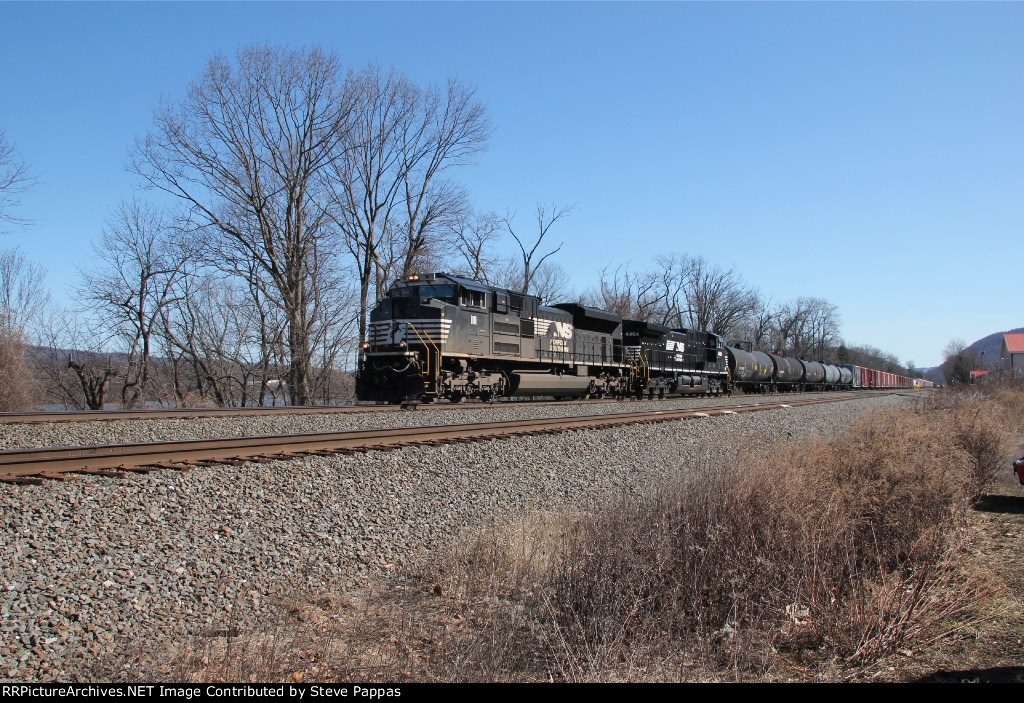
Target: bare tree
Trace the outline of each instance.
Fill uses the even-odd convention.
[[[465,193],[449,179],[442,176],[453,167],[472,164],[473,158],[484,149],[491,132],[484,105],[476,99],[474,88],[454,78],[449,78],[444,89],[431,85],[421,96],[421,109],[403,138],[401,170],[403,174],[403,219],[401,223],[406,245],[401,274],[412,273],[417,254],[429,244],[431,234],[438,232],[439,226],[465,210]]]
[[[710,263],[703,257],[689,258],[685,273],[685,293],[687,328],[710,331],[723,336],[728,335],[744,316],[756,310],[760,298],[755,290],[745,284],[733,268],[725,269]]]
[[[914,375],[909,368],[914,362],[908,362],[906,368],[901,364],[899,358],[891,353],[869,345],[847,345],[841,342],[836,351],[837,361],[861,366],[902,375]]]
[[[651,318],[654,322],[676,328],[694,326],[689,319],[690,313],[687,288],[691,266],[691,260],[689,256],[681,254],[670,254],[656,257],[655,270],[647,275],[652,284],[655,303]]]
[[[445,175],[452,167],[468,164],[485,146],[490,130],[483,105],[476,99],[474,89],[452,78],[445,87],[422,90],[400,72],[372,66],[353,78],[352,92],[356,101],[351,122],[350,150],[334,164],[336,208],[335,215],[353,259],[360,284],[358,298],[358,339],[360,346],[365,339],[371,286],[375,287],[376,297],[381,297],[394,277],[410,272],[430,245],[451,223],[455,215],[464,209],[464,194]]]
[[[773,344],[773,327],[776,312],[775,307],[770,299],[759,298],[756,307],[741,318],[732,332],[732,338],[750,343],[753,349],[769,352],[783,351]]]
[[[19,249],[15,248],[0,251],[0,336],[22,336],[40,321],[51,297],[45,287],[46,269],[40,265],[27,259]]]
[[[656,276],[652,273],[631,271],[628,263],[619,265],[614,270],[607,266],[599,272],[599,287],[597,291],[589,293],[585,296],[585,301],[589,304],[616,314],[627,319],[650,321],[656,316],[663,303]]]
[[[946,346],[943,351],[944,360],[941,365],[941,370],[948,384],[952,386],[969,384],[971,380],[971,371],[977,367],[977,360],[974,354],[962,339],[954,338]]]
[[[683,254],[671,254],[657,257],[654,271],[634,273],[625,266],[602,270],[599,295],[590,297],[595,303],[629,318],[652,321],[675,328],[686,328],[711,331],[726,336],[757,308],[759,297],[753,289],[747,286],[733,269],[723,269],[706,261],[703,257],[694,258]]]
[[[197,272],[179,281],[180,291],[174,305],[166,309],[162,321],[162,334],[166,356],[171,360],[173,389],[179,403],[192,404],[197,401],[212,401],[219,406],[244,406],[251,403],[263,405],[268,382],[278,377],[274,370],[282,356],[285,324],[277,306],[268,303],[263,297],[262,286],[253,284],[245,285],[235,277],[226,278],[213,272]]]
[[[44,351],[35,361],[47,383],[44,395],[47,401],[61,403],[67,408],[99,410],[103,408],[109,387],[122,372],[121,358],[115,354],[100,352],[106,334],[93,318],[76,315],[73,311],[50,308],[40,325],[40,344]]]
[[[20,205],[20,196],[36,183],[36,179],[31,173],[27,164],[18,152],[14,144],[8,140],[4,131],[0,128],[0,222],[5,222],[9,224],[25,224],[29,221],[15,216],[10,210]]]
[[[820,359],[827,359],[826,351],[839,343],[839,321],[838,308],[824,299],[811,297],[799,297],[779,305],[775,310],[773,316],[773,344],[776,349],[798,356],[805,356]]]
[[[512,226],[515,214],[507,213],[503,221],[506,228],[518,245],[521,253],[522,263],[520,284],[515,288],[523,293],[531,293],[536,272],[548,258],[561,250],[562,242],[555,248],[543,253],[538,251],[551,228],[555,223],[571,214],[576,205],[559,208],[554,202],[549,208],[544,204],[538,204],[536,213],[537,231],[536,238],[531,241],[517,234]]]
[[[448,225],[447,239],[450,245],[462,256],[462,261],[452,267],[454,273],[489,284],[493,283],[493,279],[500,265],[500,257],[491,250],[502,228],[502,222],[497,214],[462,211],[455,216]]]
[[[535,270],[533,278],[533,294],[538,296],[544,304],[552,304],[562,302],[578,302],[582,300],[582,296],[577,295],[570,284],[568,275],[562,267],[549,261],[542,264]]]
[[[0,371],[4,376],[4,382],[0,386],[0,412],[7,412],[26,409],[32,405],[35,399],[35,390],[32,375],[25,361],[25,354],[24,345],[20,336],[7,334],[0,336]]]
[[[336,256],[329,184],[333,168],[349,147],[352,99],[338,58],[318,47],[295,51],[265,46],[241,47],[233,63],[221,55],[214,56],[179,105],[162,104],[155,113],[153,131],[136,141],[128,166],[148,184],[180,199],[187,207],[196,228],[196,240],[210,263],[230,274],[257,266],[285,317],[288,355],[287,383],[293,404],[308,404],[313,398],[312,338],[320,318],[316,303],[314,272],[323,268],[312,260]]]
[[[86,407],[91,410],[99,410],[103,409],[108,388],[110,384],[121,372],[111,355],[89,352],[76,355],[69,354],[67,366],[73,370],[78,381],[82,396]]]
[[[146,398],[149,387],[154,338],[165,309],[175,302],[178,289],[176,284],[190,258],[187,252],[173,237],[174,231],[166,215],[143,203],[132,201],[123,204],[93,249],[100,265],[80,270],[82,280],[79,293],[119,343],[127,358],[121,390],[122,407],[133,407]]]
[[[29,366],[25,360],[25,341],[37,331],[51,297],[44,287],[46,271],[42,266],[28,260],[17,248],[0,251],[0,373],[4,378],[3,386],[0,390],[0,410],[9,411],[29,407],[34,400],[35,386]]]

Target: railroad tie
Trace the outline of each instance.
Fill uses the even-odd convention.
[[[130,466],[124,465],[117,467],[117,470],[139,473],[148,473],[159,470],[169,470],[188,471],[194,468],[191,464],[182,461],[180,462],[161,462],[148,464],[137,466]]]
[[[73,473],[118,479],[122,479],[126,477],[126,475],[123,471],[115,470],[98,469],[93,468],[79,470]]]
[[[81,480],[81,477],[71,475],[58,472],[47,471],[43,471],[36,474],[35,475],[48,480],[67,481],[72,481]]]
[[[44,479],[31,476],[19,476],[17,477],[6,477],[0,478],[0,483],[16,485],[43,485]]]

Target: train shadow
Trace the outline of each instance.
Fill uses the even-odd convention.
[[[994,495],[985,494],[976,499],[971,506],[977,511],[982,512],[1004,514],[1020,514],[1024,513],[1024,497],[1020,496]]]
[[[919,683],[1024,683],[1024,666],[1004,666],[981,669],[956,670],[950,671],[940,670],[913,681]]]

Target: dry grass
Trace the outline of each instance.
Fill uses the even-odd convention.
[[[282,632],[251,639],[243,650],[206,653],[203,666],[191,665],[191,678],[224,680],[277,679],[299,675],[331,680],[365,679],[467,681],[832,680],[871,678],[887,670],[890,663],[960,632],[975,629],[993,615],[987,604],[998,585],[968,568],[964,543],[967,510],[999,466],[1005,468],[1024,406],[1023,393],[1007,391],[987,397],[938,393],[915,410],[890,410],[867,415],[833,442],[778,444],[765,451],[740,454],[732,465],[685,466],[684,478],[654,488],[645,497],[613,500],[593,515],[536,514],[513,524],[491,526],[420,575],[390,584],[360,606],[325,615],[319,628],[304,627],[305,639]],[[294,653],[319,652],[315,663]]]

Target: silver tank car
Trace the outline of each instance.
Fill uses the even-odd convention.
[[[825,375],[825,369],[823,364],[811,361],[800,360],[804,370],[804,375],[802,381],[805,388],[809,386],[819,386],[824,383]]]

